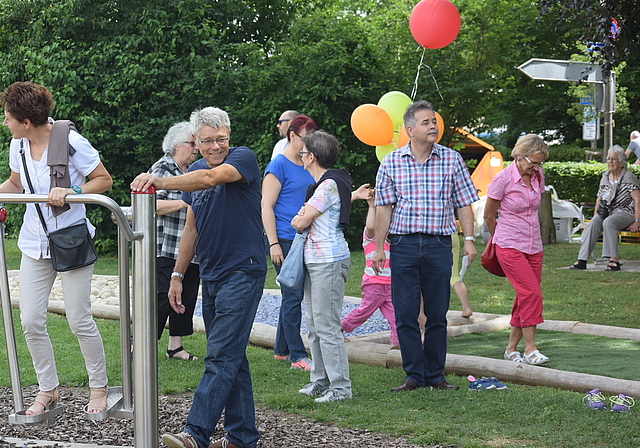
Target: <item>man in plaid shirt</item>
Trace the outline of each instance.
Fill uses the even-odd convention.
[[[375,203],[377,210],[375,233],[376,249],[373,258],[373,269],[378,273],[383,269],[385,258],[383,247],[384,239],[389,233],[392,299],[396,315],[397,330],[406,378],[401,385],[391,390],[397,392],[429,386],[436,389],[454,390],[459,388],[448,383],[443,374],[446,356],[447,332],[446,314],[449,306],[452,259],[451,235],[456,233],[455,209],[465,237],[463,255],[468,255],[470,264],[477,254],[474,244],[472,203],[479,199],[465,164],[459,153],[436,143],[438,130],[435,112],[429,102],[419,101],[408,106],[404,116],[404,123],[410,142],[405,146],[387,155],[381,163],[376,178]],[[418,324],[421,299],[427,319],[423,342]]]

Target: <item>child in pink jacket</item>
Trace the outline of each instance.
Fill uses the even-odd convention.
[[[391,298],[391,281],[389,263],[389,244],[385,239],[384,248],[386,256],[386,262],[381,275],[375,275],[371,262],[375,249],[375,220],[376,210],[374,206],[374,200],[373,196],[366,200],[369,207],[363,237],[363,246],[366,263],[361,287],[362,291],[362,297],[359,308],[353,310],[341,320],[341,328],[343,332],[350,332],[365,322],[378,308],[390,325],[390,344],[395,346],[399,345],[395,321],[395,313]]]

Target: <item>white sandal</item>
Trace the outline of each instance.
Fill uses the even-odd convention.
[[[504,355],[504,359],[510,361],[522,363],[523,361],[522,354],[518,351],[508,352],[508,349],[506,349]]]
[[[524,355],[524,361],[529,364],[534,365],[538,365],[543,364],[549,362],[549,358],[546,356],[542,354],[537,350],[535,350],[530,353]]]

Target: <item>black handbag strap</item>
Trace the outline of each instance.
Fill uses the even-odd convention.
[[[23,163],[24,170],[27,183],[32,194],[36,194],[34,188],[30,178],[29,172],[27,166],[26,159],[23,142],[23,139],[20,139],[20,148],[19,152]],[[38,203],[34,203],[37,212],[46,235],[48,238],[49,234],[45,221],[45,220],[40,207]]]

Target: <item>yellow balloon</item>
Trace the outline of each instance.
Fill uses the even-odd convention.
[[[402,92],[396,91],[391,91],[382,96],[378,102],[378,106],[387,112],[391,119],[394,128],[397,128],[403,125],[403,116],[407,107],[411,104],[411,98]]]
[[[376,155],[379,161],[381,162],[386,155],[393,151],[397,149],[394,143],[392,143],[382,146],[377,146],[376,149]]]

